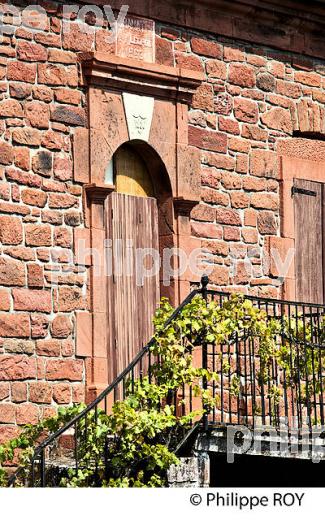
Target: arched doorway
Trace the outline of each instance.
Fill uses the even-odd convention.
[[[128,143],[121,146],[114,155],[110,173],[116,190],[107,197],[106,206],[106,230],[109,247],[108,261],[111,272],[107,278],[108,310],[108,361],[109,379],[112,380],[123,371],[134,358],[139,351],[150,339],[153,333],[152,319],[161,296],[160,285],[160,248],[167,234],[172,235],[172,223],[167,233],[162,223],[171,218],[172,202],[168,203],[169,185],[163,174],[163,165],[150,159],[150,151],[137,143]]]
[[[159,246],[161,251],[174,246],[187,252],[197,247],[197,238],[191,237],[190,211],[201,199],[201,151],[189,144],[188,109],[196,89],[204,82],[204,74],[177,67],[162,70],[160,65],[151,64],[145,71],[124,60],[118,67],[115,56],[94,54],[82,57],[83,79],[88,88],[88,128],[76,128],[73,141],[74,169],[74,180],[83,185],[84,195],[84,214],[85,228],[75,227],[74,248],[77,261],[83,263],[84,259],[79,260],[78,242],[85,240],[94,251],[99,251],[100,258],[104,258],[104,242],[107,237],[107,199],[115,189],[107,174],[107,165],[112,162],[113,154],[125,143],[135,149],[144,161],[152,178],[158,210]],[[76,322],[77,354],[89,358],[86,371],[88,399],[91,399],[105,388],[113,376],[111,349],[112,345],[110,330],[114,322],[105,289],[112,281],[101,268],[97,268],[98,258],[91,258],[87,263],[89,286],[89,304],[86,311],[78,313]],[[175,271],[169,285],[165,284],[162,272],[160,276],[160,296],[167,296],[175,306],[186,297],[194,280],[188,269],[181,276]],[[147,102],[152,103],[152,98],[154,102],[152,117],[145,108]],[[137,95],[133,99],[136,112],[130,110],[130,94]]]

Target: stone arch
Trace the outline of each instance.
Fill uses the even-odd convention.
[[[113,161],[116,154],[120,148],[126,145],[132,148],[142,159],[146,165],[154,185],[157,199],[159,199],[163,193],[168,193],[171,197],[173,196],[171,178],[167,168],[163,160],[155,148],[150,144],[140,139],[136,140],[132,139],[121,143],[115,150],[110,160]]]
[[[157,200],[158,210],[159,245],[161,253],[166,248],[178,247],[177,222],[175,216],[175,211],[173,193],[171,181],[166,167],[160,156],[152,146],[146,142],[141,140],[129,140],[119,146],[112,156],[113,161],[116,154],[123,146],[127,145],[134,149],[144,162],[151,177],[154,188],[154,196]],[[165,286],[163,282],[163,273],[161,273],[161,295],[169,298],[172,302],[175,301],[174,286]]]

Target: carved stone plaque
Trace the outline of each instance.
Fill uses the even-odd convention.
[[[123,93],[123,98],[125,111],[128,127],[130,140],[137,139],[148,141],[151,127],[154,107],[154,98],[150,97],[136,95],[128,93]]]
[[[124,21],[124,23],[120,28],[117,34],[117,56],[130,58],[145,62],[153,63],[155,60],[155,25],[154,21],[132,16],[127,16]]]

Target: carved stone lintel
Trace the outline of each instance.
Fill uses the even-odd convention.
[[[103,204],[108,195],[114,191],[115,191],[115,186],[113,185],[103,185],[93,184],[89,184],[84,186],[85,191],[88,201],[89,199],[92,203]]]
[[[80,53],[78,58],[82,65],[83,79],[88,85],[101,86],[109,86],[110,89],[144,95],[179,101],[189,104],[195,91],[200,85],[204,81],[205,77],[202,72],[189,70],[178,67],[163,66],[155,63],[145,63],[132,59],[115,56],[106,53],[94,52]]]
[[[199,201],[183,199],[184,198],[174,198],[173,203],[174,201],[174,205],[175,213],[178,215],[184,216],[188,216],[189,217],[192,210],[198,203]]]

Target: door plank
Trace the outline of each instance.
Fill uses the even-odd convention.
[[[152,198],[139,197],[117,193],[112,193],[107,204],[107,228],[109,237],[112,241],[113,267],[113,275],[108,282],[108,291],[109,311],[108,322],[110,343],[109,356],[115,357],[109,361],[111,379],[117,376],[132,360],[141,348],[147,344],[153,333],[152,319],[159,300],[159,271],[150,277],[144,277],[143,282],[139,285],[136,271],[137,258],[136,253],[137,249],[152,249],[159,250],[158,211],[156,199]]]

